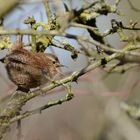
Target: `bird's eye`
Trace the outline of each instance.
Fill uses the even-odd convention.
[[[51,62],[54,64],[57,62],[55,61]]]

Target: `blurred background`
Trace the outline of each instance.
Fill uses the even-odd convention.
[[[134,68],[122,74],[114,73],[107,75],[106,71],[99,68],[83,76],[79,79],[78,84],[74,83],[73,86],[73,90],[75,97],[74,99],[59,106],[56,106],[48,109],[39,114],[32,116],[22,120],[22,139],[25,140],[140,140],[140,122],[132,119],[127,116],[120,108],[120,103],[122,100],[130,102],[139,102],[140,95],[139,90],[140,85],[139,68]],[[45,10],[42,0],[19,0],[14,8],[7,13],[4,19],[4,29],[14,29],[18,28],[23,29],[28,29],[28,26],[23,23],[24,19],[30,16],[34,16],[37,21],[47,21]],[[99,27],[100,31],[104,32],[111,27],[110,20],[114,18],[123,21],[124,25],[128,25],[131,19],[132,20],[140,22],[140,12],[133,10],[127,0],[123,0],[119,5],[120,11],[124,13],[124,16],[120,17],[113,14],[109,14],[108,16],[100,16],[97,20],[97,26]],[[87,65],[87,58],[82,54],[78,57],[76,61],[72,60],[69,52],[60,49],[52,48],[59,58],[62,64],[67,65],[69,68],[68,69],[64,68],[62,72],[72,72],[81,69]],[[51,101],[64,97],[66,94],[66,92],[60,89],[54,89],[49,95],[45,96],[41,96],[34,99],[29,102],[24,106],[23,111],[28,110],[34,109]],[[12,94],[16,87],[8,78],[3,64],[0,63],[0,95],[1,107],[6,104],[2,102],[7,96]],[[107,38],[109,42],[113,47],[117,47],[119,48],[123,47],[124,43],[120,42],[117,34],[109,35]],[[72,6],[72,8],[77,9],[81,7],[84,2],[90,2],[87,0],[64,0],[67,4]],[[15,122],[4,139],[5,140],[16,140],[17,130]],[[51,0],[50,3],[53,9],[54,2],[58,3],[57,4],[57,9],[60,13],[64,11],[64,7],[61,0]],[[88,35],[87,31],[82,29],[76,28],[71,28],[67,31],[79,35],[86,34]],[[79,46],[77,42],[73,40],[58,37],[59,40],[64,40],[72,45],[79,50]],[[132,4],[136,9],[140,7],[140,0],[133,0]],[[1,50],[0,56],[3,57],[7,53],[5,50]],[[16,37],[12,35],[11,41],[14,42],[16,41]],[[23,41],[27,43],[28,36],[24,36]],[[110,4],[114,4],[114,0],[108,0]],[[52,49],[47,48],[49,49],[45,50],[50,53]]]

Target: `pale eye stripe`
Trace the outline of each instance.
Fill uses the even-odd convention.
[[[13,63],[10,63],[8,64],[9,68],[14,68],[16,70],[22,70],[23,69],[23,65],[22,64],[11,62]]]
[[[22,56],[16,55],[9,55],[8,57],[9,61],[18,61],[22,63],[26,63],[26,58]]]

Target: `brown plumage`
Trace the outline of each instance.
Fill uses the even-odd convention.
[[[45,75],[50,78],[54,77],[57,73],[59,69],[60,64],[58,59],[55,55],[48,53],[34,53],[22,48],[17,48],[13,50],[12,49],[11,53],[4,58],[4,64],[5,62],[7,72],[10,79],[17,85],[20,90],[24,91],[28,91],[30,88],[34,88],[39,86],[43,84],[44,83],[48,82],[48,80],[49,79],[45,78]]]

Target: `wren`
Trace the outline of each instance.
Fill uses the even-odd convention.
[[[28,91],[32,88],[35,88],[45,83],[49,82],[49,81],[45,76],[45,75],[49,78],[51,79],[52,78],[57,74],[59,70],[60,64],[58,57],[50,53],[34,52],[32,52],[20,47],[19,47],[12,50],[11,51],[3,60],[5,64],[6,69],[9,77],[18,87],[19,90],[24,91]]]

